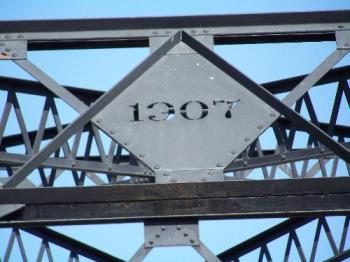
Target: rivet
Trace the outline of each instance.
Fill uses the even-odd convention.
[[[12,53],[12,57],[17,57],[17,53]]]
[[[181,226],[179,224],[176,228],[177,230],[181,230]]]
[[[214,171],[209,171],[208,174],[210,175],[214,175],[215,174]]]
[[[7,52],[10,52],[12,50],[9,48],[5,48],[6,53]]]
[[[231,150],[230,152],[232,155],[236,154],[236,151],[235,150]]]
[[[281,155],[282,160],[286,159],[286,155],[284,154]]]
[[[203,33],[209,33],[209,30],[205,29],[204,28]]]
[[[143,158],[141,157],[145,157],[145,154],[144,153],[140,153],[139,156],[139,157]]]
[[[276,117],[276,113],[271,113],[270,116],[272,117]]]
[[[102,123],[102,119],[97,119],[97,123]]]
[[[164,34],[170,34],[172,32],[168,30],[164,32],[166,33]]]
[[[115,134],[115,130],[110,130],[109,133],[111,134]]]
[[[259,125],[258,124],[257,129],[259,129],[259,130],[263,128],[263,125]]]
[[[185,236],[183,237],[187,237],[188,235],[189,234],[185,232],[183,235]]]
[[[222,167],[222,163],[219,162],[215,165],[218,167]]]
[[[153,31],[154,36],[155,35],[158,35],[160,33],[157,31]]]
[[[156,234],[156,238],[159,238],[161,236],[158,234]]]
[[[165,231],[166,229],[165,225],[164,227],[163,225],[161,228],[162,231]]]
[[[206,176],[205,178],[204,176],[201,180],[204,182],[208,181],[207,180]]]
[[[192,29],[191,32],[192,33],[197,33],[197,30]]]
[[[193,243],[196,241],[194,239],[190,239],[190,242]]]
[[[74,160],[71,164],[72,167],[75,167],[76,166],[76,162]]]
[[[18,38],[22,38],[25,37],[21,34],[20,34],[16,37]]]
[[[325,148],[323,147],[322,146],[320,150],[322,153],[325,152]]]
[[[159,169],[161,167],[158,165],[154,165],[154,169]]]
[[[169,174],[170,173],[167,172],[163,173],[163,176],[169,176]]]
[[[108,167],[108,171],[112,171],[112,167]]]
[[[340,28],[344,28],[344,25],[339,25],[336,27]]]
[[[250,140],[250,138],[249,137],[245,137],[244,140],[245,142],[249,142]]]
[[[344,46],[350,46],[350,43],[346,42],[345,44],[344,42]]]
[[[177,181],[177,179],[176,178],[172,178],[171,181],[171,182],[176,183]]]
[[[9,34],[5,35],[6,40],[7,39],[11,38],[11,35],[7,35]]]
[[[153,241],[149,241],[149,244],[152,245],[153,245],[154,242]]]
[[[249,165],[248,164],[248,161],[244,161],[243,164],[245,166]]]
[[[125,142],[124,144],[125,146],[129,146],[131,144],[129,142]]]

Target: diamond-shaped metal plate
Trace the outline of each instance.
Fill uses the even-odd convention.
[[[272,114],[277,114],[274,110],[202,56],[196,53],[180,54],[169,53],[155,63],[152,67],[93,118],[118,142],[123,145],[143,162],[153,169],[182,170],[221,168],[225,167],[257,137],[266,129]]]

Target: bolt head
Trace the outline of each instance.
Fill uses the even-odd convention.
[[[115,134],[115,130],[110,130],[109,134],[110,133],[111,134]]]
[[[276,117],[276,113],[271,113],[270,116],[272,117]]]
[[[208,174],[210,175],[214,175],[216,173],[213,171],[209,171]]]
[[[160,166],[158,165],[154,165],[154,169],[160,169]]]
[[[206,176],[205,178],[204,176],[201,180],[204,182],[208,181],[207,180]]]
[[[261,130],[263,127],[263,125],[259,125],[258,124],[257,129]]]
[[[149,244],[152,245],[153,245],[154,242],[153,241],[149,241]]]
[[[185,232],[183,235],[185,236],[183,237],[187,237],[188,235],[189,234]]]
[[[164,227],[163,225],[161,228],[162,231],[165,231],[166,229],[165,225]]]
[[[236,154],[236,150],[231,150],[230,152],[232,155]]]
[[[181,226],[179,224],[176,228],[177,230],[181,230]]]
[[[169,176],[169,173],[168,172],[164,172],[163,175],[164,176]]]
[[[159,238],[160,236],[160,234],[156,234],[156,238]]]
[[[190,242],[193,243],[196,241],[194,239],[190,239]]]
[[[222,167],[223,166],[221,162],[219,162],[215,165],[218,167]]]
[[[140,153],[139,156],[139,157],[143,158],[141,157],[145,157],[145,154],[144,153]]]
[[[249,142],[250,140],[250,138],[249,137],[245,137],[244,140],[245,142]]]

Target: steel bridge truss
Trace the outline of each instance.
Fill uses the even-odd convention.
[[[8,261],[16,240],[24,262],[28,260],[21,236],[25,232],[42,239],[36,260],[41,261],[45,253],[52,262],[51,245],[57,245],[66,250],[68,261],[78,260],[80,256],[100,261],[123,261],[117,258],[47,228],[51,225],[84,224],[134,221],[145,222],[146,229],[160,238],[153,228],[158,226],[179,231],[178,225],[190,228],[201,219],[284,217],[289,219],[226,251],[215,256],[194,235],[188,243],[209,261],[238,261],[246,255],[258,251],[258,261],[272,261],[275,251],[268,247],[278,240],[286,244],[282,257],[287,262],[294,246],[300,261],[316,261],[320,249],[319,240],[323,229],[331,255],[327,261],[339,261],[350,257],[349,235],[350,187],[350,126],[348,122],[339,124],[339,114],[349,114],[350,100],[350,66],[333,67],[350,52],[350,11],[319,12],[146,18],[27,21],[0,21],[0,60],[11,60],[38,81],[0,77],[0,91],[5,103],[1,113],[0,130],[0,181],[3,187],[0,191],[0,227],[11,228],[3,261]],[[190,179],[145,159],[144,152],[135,152],[128,141],[121,141],[116,131],[101,120],[107,105],[111,104],[165,56],[172,52],[179,56],[194,53],[202,57],[244,88],[247,93],[260,99],[259,104],[271,111],[263,122],[256,125],[253,133],[242,138],[230,152],[231,161],[227,164],[217,161],[213,168],[201,168]],[[119,48],[123,47],[150,47],[151,53],[146,59],[108,91],[104,92],[82,88],[62,86],[27,58],[27,51],[96,48]],[[260,84],[256,83],[215,53],[212,46],[250,43],[318,42],[319,41],[336,41],[336,49],[309,74]],[[29,131],[23,102],[33,98],[42,102],[38,127]],[[139,262],[154,246],[171,245],[165,237],[159,245],[146,234],[145,243],[132,259]],[[313,226],[313,238],[309,253],[298,231]],[[78,113],[77,118],[67,121],[61,109],[61,103],[66,103]],[[321,104],[315,97],[318,91],[327,88],[334,95],[327,100],[327,105]],[[327,221],[336,216],[344,223],[334,229]],[[329,117],[321,116],[318,107],[328,107]],[[339,243],[331,232],[341,229]],[[14,125],[18,125],[19,133],[7,133]],[[176,151],[169,155],[178,161],[180,151]],[[178,238],[178,245],[186,245]]]

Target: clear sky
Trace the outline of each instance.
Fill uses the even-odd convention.
[[[267,1],[251,0],[240,1],[216,0],[171,1],[157,0],[135,0],[125,1],[109,0],[0,0],[0,20],[47,19],[117,17],[158,16],[177,15],[252,13],[294,11],[305,11],[350,9],[350,0],[345,0],[293,0],[271,0]],[[53,51],[33,52],[29,54],[29,59],[46,71],[52,77],[62,84],[103,90],[107,90],[147,55],[149,51],[144,48],[113,50]],[[215,51],[259,83],[293,76],[309,72],[323,60],[335,47],[334,43],[295,43],[293,44],[283,44],[224,46],[216,47]],[[63,227],[54,227],[54,229],[69,235],[110,253],[124,259],[128,259],[143,242],[143,224],[120,224],[118,225],[106,225]],[[281,221],[281,219],[205,221],[200,223],[200,232],[202,240],[214,253],[218,253]],[[145,261],[203,261],[191,248],[163,248],[152,251]],[[0,62],[0,75],[33,79],[10,62]],[[28,253],[33,255],[30,261],[34,261],[34,249],[38,250],[39,242],[27,236],[24,242],[33,246],[33,250]],[[0,257],[4,255],[3,239],[9,239],[3,236],[0,229]],[[59,248],[52,251],[55,256],[62,258]],[[338,65],[350,64],[348,58]],[[0,108],[3,108],[4,98],[0,99]],[[35,129],[36,125],[28,127],[29,130]],[[14,255],[12,261],[17,261],[18,257]],[[327,98],[320,95],[321,100]],[[276,253],[280,247],[275,247]],[[335,217],[334,223],[338,222]]]

